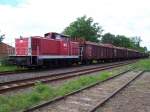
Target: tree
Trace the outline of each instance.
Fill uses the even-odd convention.
[[[114,45],[122,47],[131,48],[132,47],[131,42],[129,38],[123,35],[117,35],[115,38]]]
[[[133,37],[130,39],[132,43],[132,48],[142,52],[147,52],[147,47],[142,47],[140,46],[142,39],[141,41],[141,37],[137,36]]]
[[[115,37],[116,36],[110,33],[107,33],[103,35],[101,41],[102,43],[109,44],[114,44]]]
[[[144,48],[143,46],[144,52],[147,52],[148,51],[146,45]]]
[[[3,35],[0,35],[0,43],[3,41],[4,37]]]
[[[123,35],[118,35],[116,36],[110,33],[107,33],[103,35],[101,41],[103,43],[112,44],[116,46],[122,47],[126,47],[131,48],[131,43],[129,38]]]
[[[73,22],[67,27],[64,29],[63,34],[70,35],[71,37],[75,37],[84,38],[84,39],[89,41],[98,42],[102,32],[103,32],[103,30],[101,26],[100,27],[98,23],[94,23],[93,19],[91,17],[87,18],[88,17],[84,16],[82,17],[77,18],[77,20]]]
[[[2,42],[5,36],[5,34],[2,34],[0,29],[0,44]]]
[[[137,50],[141,52],[147,52],[147,47],[141,47],[140,44],[142,40],[141,41],[141,37],[137,37],[137,36],[130,38],[127,37],[123,35],[118,35],[116,36],[110,33],[107,33],[103,35],[101,41],[103,43],[112,44],[116,46],[121,47],[129,48]]]
[[[140,44],[142,40],[141,41],[141,37],[135,36],[136,37],[132,37],[131,40],[133,43],[135,48],[141,47],[140,46]]]

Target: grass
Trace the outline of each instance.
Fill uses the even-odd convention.
[[[14,71],[22,69],[20,68],[19,68],[16,66],[12,66],[4,65],[0,65],[0,72],[9,71]]]
[[[24,110],[22,109],[26,109],[41,102],[42,101],[50,100],[57,97],[62,96],[69,93],[77,90],[82,88],[86,86],[108,78],[109,77],[113,75],[112,72],[104,72],[100,74],[95,76],[82,76],[77,79],[73,80],[74,81],[69,81],[65,83],[64,84],[57,87],[53,87],[43,84],[39,82],[35,84],[35,86],[32,91],[27,93],[17,94],[13,96],[0,96],[0,112],[10,112],[15,111],[13,112]]]
[[[0,59],[0,72],[8,71],[12,71],[21,70],[25,68],[20,68],[14,65],[11,65],[6,58],[2,58],[4,59]]]
[[[99,75],[93,76],[82,76],[80,77],[76,80],[70,81],[66,83],[65,83],[58,88],[56,94],[57,92],[57,96],[62,96],[68,93],[72,92],[76,90],[78,90],[88,85],[93,84],[99,81],[101,81],[113,75],[112,74],[111,72],[104,72]]]
[[[150,59],[144,59],[139,61],[132,66],[136,67],[138,70],[150,70]]]
[[[31,105],[39,103],[42,100],[44,100],[54,97],[53,92],[53,91],[49,86],[42,84],[38,83],[40,84],[36,84],[36,85],[32,92],[29,93],[19,94],[12,96],[0,96],[0,112],[15,112],[26,108],[31,106]]]

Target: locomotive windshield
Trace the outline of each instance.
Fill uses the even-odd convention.
[[[47,33],[43,36],[46,38],[48,38],[60,40],[60,39],[63,40],[68,40],[69,36],[61,35],[63,34],[53,33]]]

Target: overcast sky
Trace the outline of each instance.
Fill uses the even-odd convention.
[[[62,30],[78,17],[85,15],[87,15],[87,17],[91,17],[102,26],[105,32],[109,32],[115,34],[125,35],[130,37],[135,36],[141,36],[142,40],[142,46],[147,46],[150,51],[150,5],[149,0],[0,0],[0,28],[1,32],[6,34],[6,38],[5,38],[4,42],[10,43],[14,43],[14,38],[18,38],[20,36],[31,36],[38,35],[43,36],[44,33],[53,31],[58,33],[64,31]]]

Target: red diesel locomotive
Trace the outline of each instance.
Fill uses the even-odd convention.
[[[79,43],[77,42],[70,41],[68,37],[60,34],[51,32],[52,33],[46,33],[44,37],[36,36],[34,36],[26,38],[22,38],[16,39],[15,46],[16,53],[14,57],[15,61],[16,64],[22,66],[38,66],[42,65],[49,66],[54,66],[60,64],[65,64],[78,61],[79,57]]]
[[[11,56],[10,57],[14,59],[16,64],[20,66],[25,66],[29,67],[38,66],[53,66],[51,67],[58,65],[69,65],[69,64],[81,62],[82,63],[92,63],[93,60],[100,61],[117,60],[121,60],[138,58],[142,58],[148,56],[144,53],[141,53],[135,50],[119,47],[107,44],[100,44],[92,42],[84,41],[79,41],[74,39],[74,40],[67,36],[60,34],[52,32],[44,34],[44,37],[39,36],[35,36],[24,38],[22,38],[16,39],[15,44],[15,55]]]

